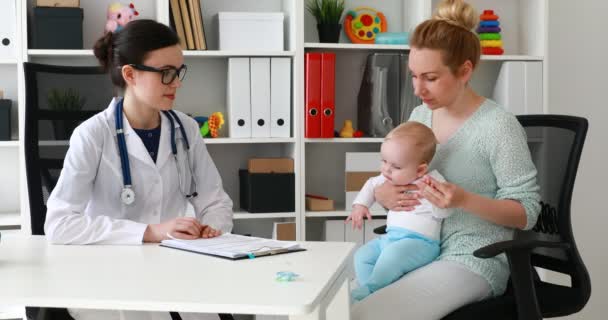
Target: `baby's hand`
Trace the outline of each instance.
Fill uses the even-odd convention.
[[[362,205],[357,204],[353,206],[353,210],[349,216],[345,221],[345,223],[352,221],[353,230],[356,226],[357,229],[362,229],[364,216],[365,217],[369,220],[373,219],[372,218],[368,208]]]

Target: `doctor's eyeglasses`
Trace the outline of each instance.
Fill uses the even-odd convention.
[[[138,70],[143,71],[156,72],[161,74],[161,82],[166,85],[171,84],[178,77],[182,82],[185,77],[187,71],[187,67],[185,64],[178,68],[170,66],[161,69],[144,65],[138,64],[130,64],[128,65]]]

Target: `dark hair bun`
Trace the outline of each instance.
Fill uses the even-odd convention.
[[[104,71],[108,71],[111,68],[113,51],[112,49],[113,45],[113,32],[107,32],[100,38],[96,42],[93,49],[95,55]]]

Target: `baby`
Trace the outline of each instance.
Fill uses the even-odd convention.
[[[359,301],[376,291],[392,283],[410,271],[423,266],[436,259],[440,251],[440,233],[442,220],[450,214],[450,210],[434,207],[427,199],[420,199],[420,204],[412,211],[389,211],[387,218],[387,234],[366,243],[355,254],[354,260],[356,276],[360,286],[351,292],[353,299]],[[381,175],[371,178],[367,181],[353,203],[352,211],[346,221],[352,221],[354,227],[361,228],[364,216],[371,220],[371,215],[368,208],[374,203],[374,188],[387,181],[396,185],[405,185],[413,183],[425,176],[435,152],[437,141],[431,129],[418,122],[410,121],[400,125],[388,133],[381,147]],[[442,175],[435,170],[427,174],[440,182],[446,181]]]

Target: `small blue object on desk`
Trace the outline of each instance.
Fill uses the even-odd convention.
[[[405,32],[381,32],[376,35],[375,44],[379,44],[400,45],[407,45],[409,42],[409,33]]]
[[[282,272],[277,272],[276,279],[276,281],[281,282],[291,282],[295,280],[299,275],[289,271],[280,271]]]

